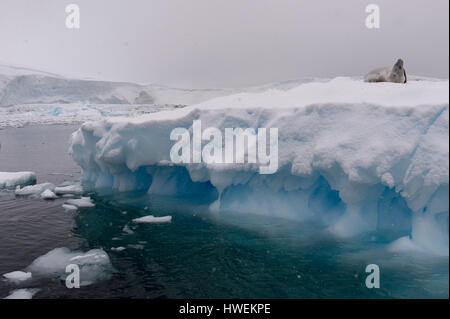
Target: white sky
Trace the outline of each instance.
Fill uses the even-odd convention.
[[[155,83],[181,87],[235,87],[253,85],[308,76],[327,77],[342,75],[361,75],[376,67],[393,64],[397,58],[403,57],[408,74],[449,78],[449,0],[344,0],[101,0],[0,0],[0,63],[26,66],[69,76],[146,83]],[[81,11],[81,29],[71,31],[65,27],[65,6],[70,3],[78,4]],[[381,11],[381,28],[377,30],[365,28],[365,6],[370,3],[379,4]]]

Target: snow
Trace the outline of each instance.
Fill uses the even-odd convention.
[[[141,217],[139,218],[133,219],[133,222],[138,223],[166,223],[171,222],[172,218],[172,216],[170,216],[156,217],[152,215],[148,215],[148,216]]]
[[[70,199],[65,202],[66,204],[74,206],[81,208],[91,207],[95,207],[95,206],[94,202],[93,204],[90,197],[83,197],[79,199]]]
[[[23,289],[19,289],[12,291],[12,293],[8,296],[3,299],[32,299],[32,297],[40,290],[36,288],[25,288]]]
[[[46,190],[45,191],[41,193],[41,198],[44,199],[48,200],[51,199],[55,199],[59,197],[53,192],[49,189],[48,189]]]
[[[63,278],[66,274],[66,267],[70,264],[75,264],[79,266],[80,270],[80,285],[85,286],[97,282],[97,281],[109,279],[114,270],[111,263],[108,254],[101,249],[93,249],[84,253],[79,251],[72,251],[67,248],[55,248],[46,254],[35,259],[27,268],[33,275],[47,277],[59,277]]]
[[[55,190],[55,185],[51,183],[42,183],[40,184],[32,185],[21,188],[20,187],[15,190],[15,194],[18,195],[22,196],[35,195],[39,195],[43,193],[47,190],[51,192]]]
[[[33,172],[24,171],[26,172],[0,172],[0,189],[13,189],[17,187],[17,186],[22,187],[28,185],[35,184],[36,182],[36,174]]]
[[[3,274],[3,278],[4,277],[8,280],[16,283],[28,280],[29,279],[32,277],[32,273],[30,272],[16,271],[14,271],[9,273]]]
[[[196,194],[200,196],[212,195],[218,199],[210,208],[268,215],[300,220],[317,218],[334,234],[345,237],[353,236],[363,232],[382,231],[391,219],[402,219],[404,224],[398,226],[402,236],[411,235],[413,242],[425,249],[448,255],[448,210],[449,172],[449,133],[448,80],[410,80],[407,84],[385,83],[369,83],[349,78],[336,78],[329,81],[305,83],[286,90],[271,89],[258,93],[242,93],[218,98],[180,109],[144,115],[132,119],[108,118],[101,121],[84,123],[72,136],[71,154],[74,160],[83,168],[83,180],[98,189],[111,188],[120,191],[146,190],[151,193],[169,195]],[[214,127],[222,131],[226,128],[278,128],[278,171],[271,175],[260,175],[256,164],[183,163],[175,165],[170,161],[170,150],[174,143],[169,137],[173,128],[182,127],[192,131],[193,120],[201,120],[202,128]],[[412,225],[409,231],[405,225]]]

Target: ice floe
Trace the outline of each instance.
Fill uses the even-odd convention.
[[[51,183],[42,183],[40,184],[32,185],[23,187],[23,188],[18,187],[15,191],[16,196],[17,195],[24,196],[35,195],[39,195],[47,190],[51,192],[53,192],[55,188],[55,185]]]
[[[29,185],[35,184],[36,182],[36,174],[33,172],[26,171],[24,172],[0,172],[0,189],[13,189],[17,187],[17,186],[22,187]]]
[[[72,199],[66,200],[65,204],[71,205],[74,206],[81,208],[86,207],[95,207],[95,205],[92,201],[90,197],[82,197],[79,199]]]
[[[13,290],[10,295],[4,298],[5,299],[32,299],[33,297],[40,289],[34,288],[23,288],[25,289],[21,289]]]
[[[168,216],[156,217],[152,215],[149,215],[147,216],[142,217],[134,219],[133,218],[133,222],[138,223],[166,223],[171,222],[172,218],[172,216]]]
[[[3,273],[3,277],[10,281],[17,283],[31,279],[33,273],[29,272],[18,271],[14,271],[4,274]]]
[[[96,282],[97,281],[109,279],[114,269],[110,261],[108,254],[102,249],[93,249],[84,253],[79,251],[72,251],[67,248],[55,248],[46,254],[35,259],[27,269],[29,271],[35,276],[50,277],[59,277],[64,278],[66,274],[66,267],[71,264],[76,264],[80,270],[80,285],[85,286]]]

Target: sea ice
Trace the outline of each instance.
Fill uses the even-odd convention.
[[[68,194],[75,195],[79,195],[83,194],[83,189],[81,185],[79,184],[71,184],[73,185],[59,186],[55,188],[55,193],[59,195],[64,195]]]
[[[33,172],[26,171],[24,172],[0,172],[0,189],[6,188],[7,189],[13,189],[17,187],[17,186],[21,187],[34,184],[36,183],[36,174]]]
[[[79,199],[70,199],[65,202],[66,204],[75,206],[80,208],[81,207],[95,207],[95,206],[94,202],[93,204],[90,197],[82,197]]]
[[[21,282],[29,279],[32,277],[32,273],[30,272],[16,271],[14,271],[9,273],[3,274],[3,278],[4,277],[8,280],[14,282]]]
[[[35,259],[27,269],[37,276],[51,277],[58,276],[64,279],[67,265],[72,264],[78,265],[80,269],[80,285],[88,285],[101,280],[109,279],[114,269],[106,252],[101,249],[94,249],[90,250],[85,253],[77,251],[72,251],[67,248],[56,248],[46,254]]]
[[[23,289],[19,289],[12,291],[12,293],[8,296],[3,299],[32,299],[32,297],[41,289],[33,288],[25,288]]]
[[[65,211],[76,211],[78,209],[77,206],[67,204],[63,204],[62,206]]]
[[[23,187],[23,188],[18,187],[15,191],[16,196],[17,195],[23,196],[34,195],[39,195],[45,191],[48,190],[51,192],[53,192],[55,188],[55,185],[51,183],[42,183],[40,184],[32,185]]]
[[[45,191],[41,193],[41,198],[44,199],[54,199],[58,198],[58,197],[54,192],[49,189],[45,190]]]
[[[148,216],[141,217],[139,218],[133,219],[133,222],[140,223],[166,223],[171,222],[172,218],[172,216],[170,216],[156,217],[152,215],[148,215]]]

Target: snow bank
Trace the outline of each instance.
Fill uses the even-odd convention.
[[[141,217],[139,218],[133,219],[133,222],[138,223],[166,223],[171,222],[172,218],[172,216],[170,216],[156,217],[152,215],[148,215],[148,216]]]
[[[0,172],[0,189],[12,189],[18,187],[16,186],[22,187],[28,185],[35,184],[36,182],[36,174],[33,172]]]
[[[118,191],[138,190],[167,195],[193,194],[216,196],[217,200],[211,207],[221,210],[231,210],[298,219],[317,218],[335,235],[350,236],[369,231],[385,232],[397,238],[410,235],[416,244],[428,250],[448,255],[449,159],[449,81],[410,81],[406,84],[384,83],[368,83],[348,78],[337,78],[327,82],[316,82],[300,85],[289,90],[270,90],[260,93],[244,93],[218,98],[196,105],[173,111],[160,112],[131,119],[107,119],[102,121],[85,123],[72,137],[71,153],[74,160],[83,168],[84,180],[98,188],[112,188]],[[201,120],[202,128],[213,127],[222,131],[226,128],[278,128],[279,169],[272,175],[258,175],[258,166],[253,164],[171,164],[169,151],[175,142],[170,140],[170,133],[176,126],[192,130],[193,120]]]
[[[90,250],[85,253],[77,251],[71,251],[67,248],[56,248],[44,255],[39,257],[33,261],[31,265],[27,267],[27,270],[31,271],[34,275],[48,277],[58,276],[63,277],[67,275],[66,268],[69,264],[75,264],[79,266],[80,270],[80,285],[85,286],[96,282],[97,281],[109,279],[113,271],[113,268],[108,255],[101,249],[94,249]]]

